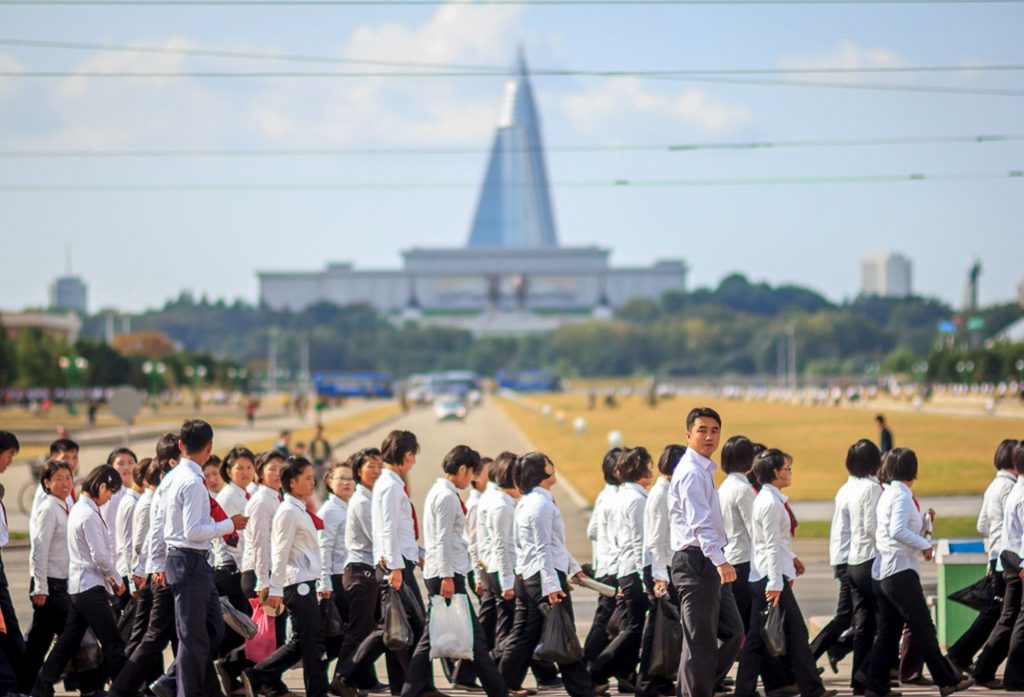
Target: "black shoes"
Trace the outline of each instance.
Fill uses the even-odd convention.
[[[945,686],[940,686],[939,690],[941,697],[946,697],[954,693],[968,689],[976,683],[973,678],[968,677],[963,679],[955,685]]]

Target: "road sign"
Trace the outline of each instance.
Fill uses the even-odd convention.
[[[141,410],[144,404],[144,400],[142,395],[136,388],[129,386],[123,386],[115,389],[110,398],[108,404],[111,412],[123,420],[127,425]]]

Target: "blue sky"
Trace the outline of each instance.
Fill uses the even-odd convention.
[[[162,79],[0,78],[0,150],[241,148],[469,147],[481,152],[427,156],[267,158],[0,159],[0,308],[44,304],[47,285],[64,267],[64,247],[72,244],[75,270],[90,284],[90,309],[112,306],[135,310],[160,304],[183,289],[215,297],[256,299],[256,269],[320,269],[327,261],[350,260],[363,267],[398,267],[400,250],[413,246],[459,246],[465,242],[500,100],[501,78]],[[549,153],[548,164],[561,243],[611,247],[617,265],[683,257],[691,266],[690,286],[713,285],[725,274],[739,270],[754,279],[810,285],[837,301],[857,293],[859,256],[875,249],[897,249],[913,259],[916,290],[959,304],[968,267],[975,257],[983,262],[982,302],[1010,301],[1024,275],[1019,259],[1024,203],[1024,179],[997,178],[891,183],[625,188],[564,186],[578,181],[718,179],[923,174],[997,174],[1024,169],[1024,142],[699,151],[682,153]],[[305,7],[0,7],[0,38],[511,66],[519,43],[532,67],[595,70],[734,68],[843,68],[1024,64],[1024,4],[619,7],[577,6]],[[540,75],[534,81],[548,146],[695,143],[923,136],[1024,135],[1024,97]],[[0,71],[179,71],[348,70],[346,66],[10,46],[0,41]],[[446,189],[374,188],[322,191],[25,192],[10,187],[69,185],[221,185],[440,182],[465,184]],[[795,77],[839,82],[1024,90],[1024,71]]]

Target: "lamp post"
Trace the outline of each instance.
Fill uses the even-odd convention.
[[[58,365],[67,374],[67,380],[68,392],[66,393],[68,413],[73,416],[78,414],[75,394],[76,391],[81,388],[84,371],[88,368],[89,364],[88,360],[81,356],[72,353],[58,358]]]
[[[166,370],[166,366],[163,362],[145,361],[142,366],[142,372],[149,378],[149,393],[151,400],[151,405],[154,411],[156,410],[156,396],[158,393],[162,376]]]
[[[194,366],[187,366],[185,369],[186,376],[192,380],[193,399],[196,410],[199,411],[201,405],[200,390],[203,380],[207,374],[207,368],[203,365],[198,365]]]

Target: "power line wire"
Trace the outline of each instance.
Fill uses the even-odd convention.
[[[553,185],[560,188],[666,188],[744,186],[777,186],[798,185],[965,181],[978,180],[1024,179],[1024,169],[999,172],[967,173],[939,173],[935,174],[915,173],[884,175],[853,175],[831,176],[658,179],[581,180],[561,182]],[[136,184],[0,185],[0,192],[15,193],[102,193],[113,192],[136,193],[185,192],[302,192],[360,190],[432,190],[478,188],[478,183],[432,181],[428,182],[361,182],[305,183],[227,184]],[[535,186],[507,184],[502,189]]]
[[[288,6],[332,7],[401,6],[424,7],[446,5],[487,6],[531,6],[535,7],[552,6],[670,6],[696,5],[742,6],[761,5],[888,5],[1017,4],[1024,0],[489,0],[485,3],[474,0],[0,0],[0,6],[158,7],[190,6],[217,7],[249,7],[258,6],[273,7]]]
[[[389,148],[374,148],[193,149],[122,149],[100,150],[76,149],[30,150],[0,150],[0,159],[111,158],[139,159],[148,158],[243,158],[385,156],[448,156],[477,155],[491,151],[485,147],[425,147]],[[832,139],[806,139],[794,140],[659,144],[605,144],[553,146],[543,148],[544,153],[574,153],[655,152],[673,153],[703,151],[785,149],[790,148],[859,147],[944,144],[983,144],[1024,142],[1024,134],[982,134],[977,135],[927,136]],[[514,148],[515,152],[533,152],[531,148]]]

